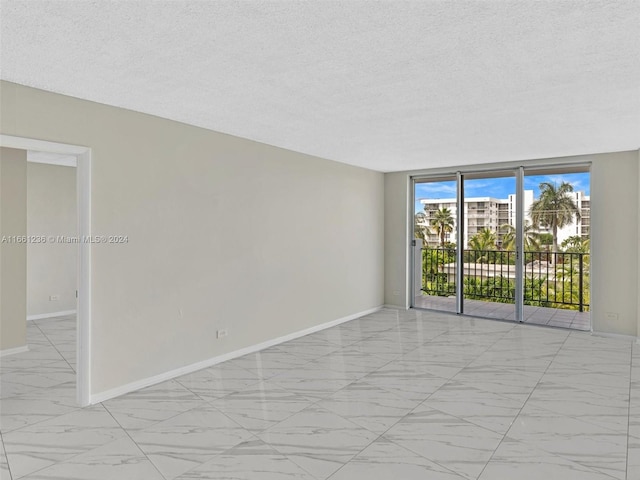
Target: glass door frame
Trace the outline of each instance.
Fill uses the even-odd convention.
[[[516,168],[516,244],[515,248],[516,252],[516,268],[515,291],[515,320],[518,322],[524,322],[524,229],[525,219],[524,196],[524,167],[521,166]]]
[[[544,169],[555,170],[583,168],[591,172],[591,162],[582,162],[540,163],[536,162],[529,165],[513,164],[487,169],[459,169],[454,172],[441,171],[432,174],[414,175],[409,176],[411,193],[410,206],[410,253],[409,284],[411,289],[409,304],[411,308],[420,308],[415,305],[416,280],[422,278],[422,273],[419,277],[415,272],[416,260],[416,253],[414,237],[415,219],[415,200],[416,183],[423,181],[436,181],[444,177],[455,177],[457,186],[456,200],[457,204],[456,247],[456,314],[464,314],[464,236],[464,175],[504,172],[513,171],[516,182],[516,196],[515,256],[516,260],[515,297],[515,321],[522,323],[524,319],[524,232],[525,220],[524,187],[525,170],[534,171]]]
[[[415,303],[416,295],[416,289],[420,284],[420,291],[422,287],[423,275],[422,271],[416,271],[417,255],[416,255],[415,218],[416,213],[414,204],[416,193],[416,183],[432,183],[445,182],[450,183],[454,182],[458,185],[459,174],[455,173],[449,173],[412,176],[409,179],[409,186],[410,196],[413,200],[411,202],[411,206],[408,210],[408,224],[409,246],[408,258],[410,265],[409,270],[410,274],[407,282],[408,290],[407,300],[409,308],[419,308],[436,310],[436,307],[417,306]],[[448,313],[459,313],[457,306],[458,299],[456,294],[456,302],[454,306],[457,310],[438,310]],[[420,267],[422,270],[422,252],[420,252]],[[456,192],[456,205],[458,202],[458,197]],[[456,266],[457,264],[457,250],[456,248]],[[458,231],[456,226],[456,236]],[[456,282],[456,292],[458,287]],[[424,180],[423,182],[418,180]]]
[[[515,274],[515,282],[514,311],[516,321],[522,321],[524,309],[524,266],[521,260],[524,250],[524,204],[522,192],[524,188],[524,167],[508,167],[497,169],[479,171],[477,170],[466,172],[456,171],[457,185],[457,200],[458,216],[456,250],[456,313],[464,315],[464,248],[465,228],[465,194],[464,190],[466,177],[485,174],[489,175],[493,173],[499,174],[508,173],[512,175],[515,180],[515,195],[516,199],[515,226],[516,235],[515,254],[516,265]]]

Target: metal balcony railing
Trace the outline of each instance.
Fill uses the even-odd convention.
[[[553,253],[545,251],[526,251],[524,255],[524,303],[528,305],[589,311],[589,253]],[[478,299],[502,303],[515,303],[516,256],[514,251],[498,250],[476,250],[466,249],[463,253],[463,282],[465,298]],[[422,248],[422,291],[428,295],[449,296],[456,296],[456,249]]]

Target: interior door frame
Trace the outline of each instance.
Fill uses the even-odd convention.
[[[77,254],[77,275],[76,279],[78,292],[77,301],[77,327],[76,350],[77,369],[76,376],[76,400],[80,406],[90,406],[91,384],[91,248],[91,241],[83,241],[91,237],[91,175],[92,153],[89,147],[66,144],[8,135],[0,134],[0,146],[24,150],[31,150],[75,156],[77,160],[76,181],[77,201],[77,234],[79,238]]]

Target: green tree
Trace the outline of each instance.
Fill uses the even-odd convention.
[[[590,283],[590,240],[576,235],[568,238],[562,242],[561,246],[564,250],[563,263],[556,266],[556,277],[564,282],[564,286],[561,293],[564,297],[565,302],[570,301],[573,305],[568,308],[577,309],[582,302],[582,307],[588,310],[589,299]],[[582,284],[582,291],[580,291],[580,284]]]
[[[445,248],[446,233],[449,233],[453,231],[454,224],[454,220],[452,216],[451,212],[448,208],[444,207],[434,213],[433,217],[430,222],[431,226],[435,228],[440,239],[441,248]]]
[[[573,236],[569,237],[562,242],[561,247],[565,252],[572,253],[589,253],[590,249],[590,242],[588,238],[584,238],[578,235]]]
[[[496,242],[496,236],[494,232],[487,228],[484,228],[481,230],[469,240],[469,247],[474,250],[494,250],[496,247],[495,240]]]
[[[541,246],[545,246],[547,251],[549,246],[553,245],[553,235],[550,233],[540,233],[539,236],[539,241]]]
[[[494,232],[487,228],[483,228],[468,241],[469,249],[472,250],[473,256],[470,260],[481,263],[490,263],[490,255],[487,253],[496,249],[496,236]]]
[[[540,235],[528,221],[526,221],[524,227],[524,245],[525,251],[534,251],[540,249]],[[505,232],[502,242],[502,247],[504,250],[515,251],[516,241],[516,228],[509,224],[503,224],[499,228]]]
[[[540,197],[533,202],[530,208],[530,214],[533,224],[537,229],[540,225],[551,230],[552,238],[552,253],[558,253],[558,229],[564,227],[572,222],[574,217],[580,218],[579,209],[569,194],[573,191],[573,187],[570,183],[562,182],[560,186],[550,182],[542,182],[540,185]]]
[[[444,248],[427,248],[423,250],[423,289],[427,294],[444,296],[455,295],[455,283],[449,283],[447,274],[444,270],[445,265],[455,262],[455,250],[451,250]]]

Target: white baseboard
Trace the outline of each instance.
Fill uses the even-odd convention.
[[[8,356],[9,355],[27,352],[29,349],[28,345],[24,345],[26,346],[17,347],[8,349],[0,350],[0,357]]]
[[[91,395],[90,400],[91,405],[98,403],[153,385],[187,374],[245,355],[252,353],[304,336],[344,323],[381,310],[380,306],[318,325],[238,350],[214,357],[150,377],[133,382],[111,389]]]
[[[64,311],[61,311],[42,314],[31,315],[27,316],[27,321],[37,320],[42,319],[58,317],[75,314],[78,312],[75,310],[68,310]]]

